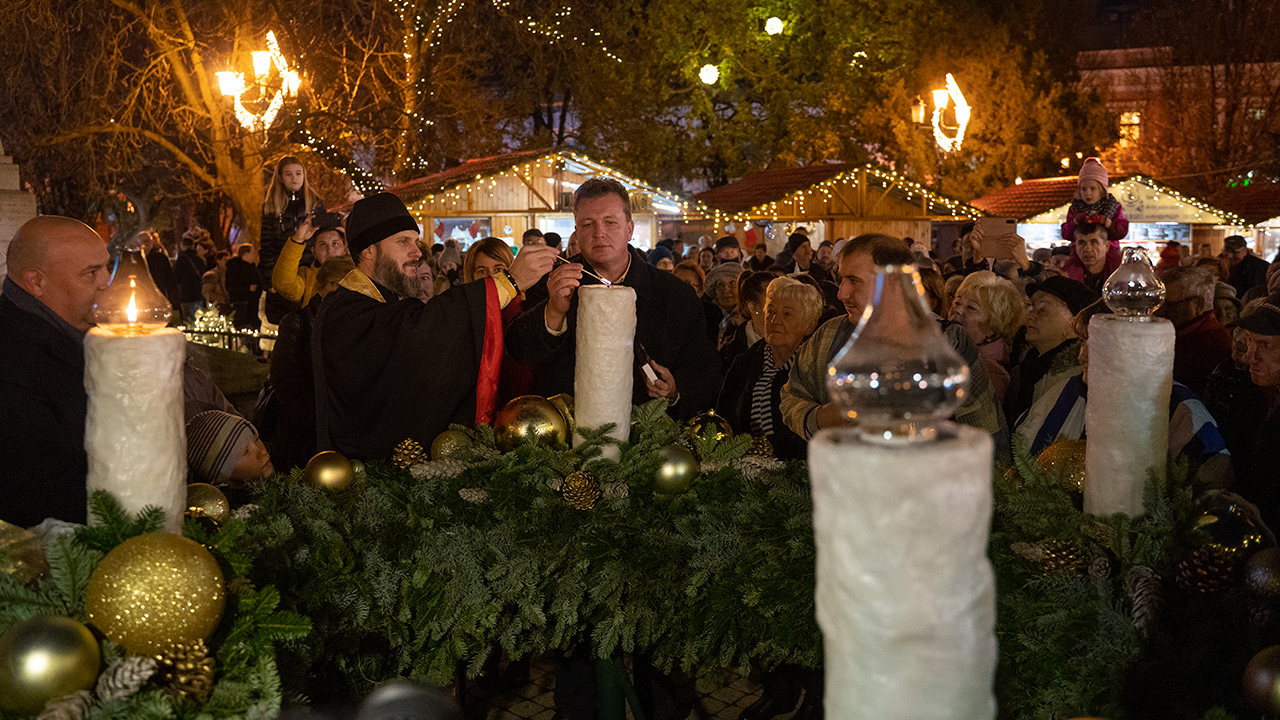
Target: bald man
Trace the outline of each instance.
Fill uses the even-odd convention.
[[[85,224],[65,217],[45,216],[28,221],[17,232],[7,250],[7,272],[0,295],[0,459],[0,519],[27,528],[49,517],[84,524],[87,515],[85,482],[87,466],[84,438],[87,398],[84,386],[83,337],[93,323],[93,304],[109,283],[108,252],[101,238]]]

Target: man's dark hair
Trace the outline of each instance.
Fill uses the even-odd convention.
[[[1102,223],[1092,223],[1086,222],[1075,225],[1074,234],[1075,238],[1083,237],[1087,237],[1095,234],[1099,232],[1106,233],[1107,228]]]
[[[529,228],[522,234],[521,241],[522,246],[528,238],[532,236],[545,237],[543,233],[539,229],[535,228]]]
[[[253,247],[250,243],[244,243],[236,247],[236,258],[242,258],[250,252],[252,251]]]
[[[553,232],[548,232],[543,235],[545,243],[549,246],[559,249],[562,242],[562,237],[560,234]]]
[[[838,257],[840,261],[856,253],[869,253],[875,265],[908,265],[916,263],[916,256],[904,243],[901,239],[877,233],[871,233],[858,236],[848,241],[840,250]]]
[[[593,177],[582,183],[574,193],[573,198],[573,208],[574,212],[579,202],[585,199],[595,199],[612,195],[617,197],[622,201],[627,222],[632,220],[632,210],[628,192],[620,182],[611,178],[599,177]]]

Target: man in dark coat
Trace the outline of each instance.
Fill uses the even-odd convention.
[[[1243,298],[1248,291],[1259,286],[1266,287],[1266,279],[1268,263],[1254,254],[1247,246],[1245,239],[1241,236],[1236,235],[1225,238],[1222,255],[1227,261],[1230,267],[1228,283],[1236,289],[1238,297]]]
[[[1219,365],[1231,359],[1232,338],[1229,332],[1219,323],[1214,312],[1215,277],[1204,267],[1174,267],[1165,275],[1166,299],[1155,313],[1173,322],[1176,331],[1173,379],[1187,386],[1198,396],[1203,396],[1208,378]]]
[[[347,221],[348,247],[356,266],[324,301],[315,319],[312,338],[313,368],[316,376],[318,447],[369,460],[387,458],[399,441],[410,438],[426,446],[451,423],[471,424],[491,419],[502,355],[501,308],[518,296],[519,288],[532,286],[553,266],[556,251],[546,246],[525,246],[507,273],[454,287],[425,304],[417,299],[418,225],[397,196],[382,193],[356,202]]]
[[[702,307],[693,289],[673,275],[650,266],[629,243],[634,228],[627,191],[617,181],[593,177],[578,188],[574,196],[575,227],[581,253],[552,272],[545,281],[530,289],[525,302],[529,308],[513,321],[507,332],[508,349],[517,360],[534,365],[536,391],[543,396],[574,392],[576,362],[577,288],[580,284],[600,284],[598,277],[635,289],[637,362],[633,362],[633,403],[641,404],[659,396],[667,399],[672,415],[683,419],[713,407],[720,384],[720,360],[715,348],[706,336]],[[657,378],[651,381],[642,370],[639,351],[642,347]]]
[[[195,313],[204,305],[203,292],[203,276],[210,268],[207,263],[208,246],[196,241],[200,233],[208,233],[196,227],[184,235],[180,242],[181,249],[173,269],[178,288],[178,296],[183,320],[189,323],[195,321]]]
[[[179,296],[178,287],[171,262],[165,247],[156,231],[148,229],[142,232],[142,241],[145,257],[152,280],[160,291],[169,301],[175,312],[179,309]]]
[[[108,252],[100,237],[89,227],[68,217],[44,216],[25,223],[14,236],[7,253],[8,274],[0,294],[0,459],[0,519],[27,528],[49,517],[84,524],[87,514],[86,477],[88,464],[84,441],[87,396],[83,382],[84,370],[83,337],[91,326],[94,302],[109,282]]]

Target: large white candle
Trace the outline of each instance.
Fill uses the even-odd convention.
[[[146,506],[158,506],[166,513],[165,530],[180,534],[186,502],[186,442],[183,419],[182,367],[185,357],[185,338],[180,331],[168,328],[137,336],[116,336],[94,327],[85,337],[85,385],[88,396],[85,442],[88,459],[87,487],[90,493],[100,489],[110,492],[128,513],[136,513]]]
[[[633,384],[634,339],[636,326],[635,289],[623,286],[588,285],[579,288],[576,343],[575,394],[576,427],[596,428],[607,423],[615,423],[612,437],[624,442],[629,438]],[[605,456],[615,459],[619,456],[615,447],[606,448]],[[582,438],[575,432],[575,444]]]
[[[1098,314],[1089,322],[1088,373],[1089,397],[1085,417],[1087,440],[1085,465],[1084,510],[1091,514],[1108,515],[1121,511],[1135,517],[1143,513],[1143,489],[1151,467],[1163,476],[1167,462],[1169,405],[1171,393],[1175,332],[1171,322],[1162,318],[1152,318],[1148,321],[1128,320],[1115,315]]]
[[[943,423],[936,441],[897,446],[867,442],[851,429],[824,430],[808,445],[817,561],[816,609],[825,644],[825,716],[845,720],[991,720],[997,711],[992,685],[996,661],[994,578],[986,553],[992,509],[992,437],[974,428]]]

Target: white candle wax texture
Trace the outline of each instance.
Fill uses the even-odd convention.
[[[180,534],[186,505],[186,444],[183,409],[182,368],[185,358],[185,337],[178,330],[167,328],[146,336],[114,336],[92,328],[85,337],[85,385],[88,396],[85,442],[88,459],[87,491],[105,490],[112,494],[129,513],[135,514],[146,506],[159,506],[165,513],[165,530]]]
[[[578,288],[575,383],[574,393],[576,422],[577,427],[595,428],[608,423],[616,424],[611,436],[625,442],[629,438],[633,381],[634,340],[636,323],[635,290],[629,287],[589,285]],[[616,448],[606,448],[606,457],[617,457]],[[575,443],[581,437],[575,434]]]
[[[816,613],[825,640],[825,717],[847,720],[992,720],[996,712],[993,683],[996,660],[994,577],[986,555],[992,506],[992,441],[989,435],[969,426],[953,426],[956,436],[909,446],[868,443],[848,429],[821,431],[808,445],[817,554]]]
[[[1088,396],[1085,419],[1087,440],[1085,469],[1084,510],[1100,516],[1123,512],[1135,517],[1143,513],[1143,490],[1151,467],[1163,476],[1167,463],[1169,405],[1171,393],[1175,332],[1171,323],[1161,317],[1147,322],[1128,321],[1113,315],[1095,315],[1089,323]]]

